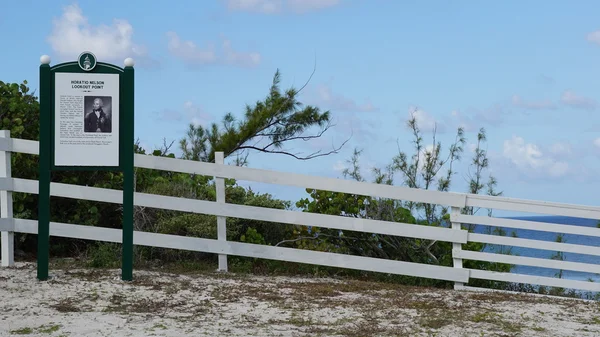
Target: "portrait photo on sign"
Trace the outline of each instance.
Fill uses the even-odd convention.
[[[112,133],[112,97],[108,96],[84,96],[84,132],[89,133],[95,132],[108,133]]]

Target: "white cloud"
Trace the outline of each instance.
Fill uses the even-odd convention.
[[[284,12],[292,12],[297,14],[301,14],[321,10],[339,5],[342,0],[225,0],[228,10],[233,11],[240,11],[265,14],[276,14]]]
[[[519,171],[529,177],[543,177],[558,178],[567,175],[571,169],[566,161],[559,160],[556,152],[564,152],[566,147],[565,144],[553,146],[546,154],[537,144],[527,143],[522,137],[514,136],[510,139],[504,141],[503,152],[504,157],[510,161]]]
[[[225,38],[221,38],[221,49],[219,52],[214,44],[210,43],[204,48],[200,47],[192,41],[188,41],[181,40],[177,33],[173,32],[167,32],[168,40],[168,49],[171,54],[179,58],[188,64],[193,65],[222,64],[244,67],[250,67],[257,66],[261,61],[261,55],[257,52],[239,52],[233,49],[231,41]]]
[[[479,124],[486,123],[492,125],[498,125],[502,123],[504,119],[508,114],[505,110],[505,106],[502,104],[495,104],[485,109],[477,109],[472,119]]]
[[[361,114],[354,112],[343,114],[335,114],[332,123],[335,125],[334,130],[345,140],[350,137],[364,146],[365,143],[369,141],[378,139],[379,134],[376,131],[379,125],[379,121],[376,119],[368,118],[364,118],[364,116],[358,116]]]
[[[574,154],[572,146],[570,144],[562,142],[558,142],[553,144],[552,144],[549,149],[550,153],[555,156],[564,158],[572,156]]]
[[[128,21],[121,19],[114,19],[110,25],[103,24],[96,26],[90,25],[81,8],[77,5],[69,5],[64,8],[62,16],[53,20],[53,29],[47,40],[54,52],[57,53],[60,59],[76,59],[80,53],[87,50],[93,52],[97,57],[99,61],[122,62],[126,57],[140,58],[146,56],[147,53],[144,47],[133,42],[133,27]]]
[[[230,64],[242,66],[254,66],[258,65],[261,61],[261,55],[257,52],[248,52],[246,53],[242,52],[238,52],[233,49],[231,45],[231,41],[227,39],[222,40],[222,45],[225,63]]]
[[[452,110],[449,114],[445,114],[439,118],[423,110],[413,107],[409,108],[409,114],[414,113],[421,131],[426,132],[432,132],[436,127],[436,133],[445,133],[451,130],[454,132],[459,128],[463,128],[464,132],[476,132],[482,127],[487,124],[492,125],[497,125],[503,122],[500,114],[504,114],[502,107],[498,106],[494,106],[486,110],[470,109],[471,113],[467,114],[457,110]]]
[[[168,49],[173,55],[180,58],[187,63],[195,63],[204,64],[216,62],[217,58],[214,46],[211,43],[207,48],[203,49],[199,47],[192,41],[182,41],[175,32],[168,32],[167,37],[169,38]]]
[[[207,126],[207,124],[214,120],[214,116],[212,114],[208,113],[200,106],[195,104],[191,101],[186,101],[183,105],[181,109],[168,109],[158,112],[159,119],[166,121],[175,121],[180,122],[191,123],[197,126],[198,125]]]
[[[528,101],[524,100],[521,96],[517,95],[513,95],[512,99],[512,103],[514,106],[526,109],[533,110],[555,109],[556,107],[554,103],[548,100],[534,101]]]
[[[568,173],[569,168],[569,164],[567,162],[561,161],[559,162],[554,163],[549,167],[548,172],[551,177],[559,177],[563,176],[567,173]]]
[[[510,112],[505,109],[505,104],[497,103],[485,109],[473,108],[473,107],[466,109],[466,113],[454,109],[449,116],[444,117],[444,121],[446,125],[452,125],[452,127],[460,127],[464,128],[465,132],[471,132],[479,130],[482,127],[486,125],[490,125],[495,127],[503,123]]]
[[[297,13],[303,13],[320,10],[333,7],[339,5],[341,2],[341,0],[288,0],[287,4],[290,10]]]
[[[321,106],[329,110],[338,110],[344,112],[371,112],[379,110],[372,103],[368,101],[362,104],[358,104],[355,100],[340,94],[337,94],[333,92],[331,87],[327,85],[319,85],[309,96],[307,100],[318,106]]]
[[[586,37],[589,42],[594,43],[600,45],[600,30],[598,30],[587,34],[587,37]]]
[[[457,110],[453,110],[450,114],[450,116],[444,119],[447,123],[454,126],[463,128],[466,132],[470,132],[476,130],[477,126],[472,117],[464,115],[464,114]]]
[[[444,124],[440,123],[435,117],[423,110],[416,107],[410,107],[409,110],[408,117],[409,119],[414,116],[416,120],[418,126],[421,131],[426,132],[433,132],[434,130],[438,133],[442,133],[446,131]]]
[[[372,140],[376,140],[379,135],[376,131],[380,123],[380,119],[372,118],[368,112],[374,112],[380,110],[369,101],[359,104],[353,99],[340,94],[334,93],[330,86],[324,85],[320,85],[315,88],[307,89],[304,101],[306,104],[313,105],[323,110],[332,110],[332,124],[335,124],[334,131],[337,135],[343,137],[343,141],[350,137],[361,144]]]
[[[570,90],[567,90],[562,94],[561,99],[562,103],[577,109],[590,110],[595,110],[597,106],[597,102],[593,99],[582,96],[577,94]]]
[[[282,0],[227,0],[227,8],[232,11],[243,11],[259,13],[266,14],[270,14],[279,13],[282,9]]]
[[[205,126],[213,120],[214,116],[206,112],[199,106],[190,101],[186,101],[184,104],[184,112],[187,119],[193,124],[197,126],[200,125]]]

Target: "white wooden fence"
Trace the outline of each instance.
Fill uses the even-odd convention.
[[[135,167],[187,173],[216,177],[217,202],[135,193],[134,204],[139,206],[215,215],[217,219],[218,235],[217,240],[134,231],[134,245],[168,248],[219,254],[219,270],[227,271],[227,255],[232,255],[321,265],[452,281],[460,289],[471,279],[483,279],[594,291],[600,291],[600,283],[462,268],[462,260],[475,260],[594,273],[600,273],[600,264],[590,264],[462,250],[462,243],[476,242],[600,256],[600,247],[590,246],[472,233],[460,228],[462,224],[473,224],[600,237],[600,229],[460,214],[460,209],[467,206],[543,214],[600,219],[600,207],[583,206],[468,194],[432,191],[256,169],[223,165],[223,153],[216,153],[216,164],[144,155],[135,155]],[[226,216],[279,223],[294,224],[443,241],[453,243],[453,267],[439,266],[298,249],[226,241]],[[399,223],[230,204],[225,202],[224,178],[259,182],[443,205],[451,207],[451,229]],[[13,265],[14,232],[37,234],[37,221],[13,218],[11,192],[38,194],[38,181],[11,178],[10,152],[38,155],[38,142],[11,138],[8,131],[0,131],[0,221],[2,266]],[[121,230],[51,222],[49,235],[53,236],[121,243]],[[51,195],[61,197],[122,204],[122,192],[114,190],[56,183],[51,183]]]

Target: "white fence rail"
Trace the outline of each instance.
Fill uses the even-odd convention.
[[[135,167],[212,176],[216,179],[217,202],[139,193],[135,193],[134,204],[147,207],[213,215],[217,216],[217,240],[135,231],[133,243],[137,245],[214,253],[219,255],[219,270],[227,271],[227,255],[251,257],[412,276],[452,281],[460,288],[472,278],[578,289],[592,291],[600,291],[600,283],[508,273],[503,273],[463,268],[463,260],[473,260],[594,273],[600,273],[600,264],[581,263],[462,250],[462,243],[476,242],[600,256],[599,247],[472,233],[461,228],[461,224],[472,224],[600,237],[600,229],[459,214],[461,209],[467,206],[596,219],[600,219],[600,207],[574,205],[456,193],[432,191],[256,169],[224,165],[222,153],[216,153],[216,163],[207,163],[144,155],[135,155]],[[250,219],[277,223],[294,224],[451,242],[452,246],[453,267],[440,266],[340,254],[226,241],[226,217]],[[231,204],[225,202],[224,178],[292,186],[451,206],[451,228],[444,228],[375,220],[336,216]],[[6,130],[0,133],[0,226],[2,267],[14,264],[14,232],[37,234],[37,221],[13,218],[11,192],[38,194],[38,181],[11,177],[10,152],[38,155],[38,142],[11,138]],[[57,183],[51,183],[50,192],[52,196],[122,204],[122,191]],[[54,236],[121,243],[121,230],[69,224],[50,223],[50,235]]]

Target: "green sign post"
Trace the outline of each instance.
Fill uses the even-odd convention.
[[[133,249],[134,145],[134,61],[130,58],[126,59],[124,68],[98,61],[92,52],[83,52],[76,61],[50,66],[50,57],[45,55],[40,58],[40,130],[39,153],[39,187],[37,279],[47,281],[49,265],[50,186],[52,172],[64,170],[81,171],[101,170],[106,171],[121,171],[123,177],[122,280],[131,281],[133,277]]]

